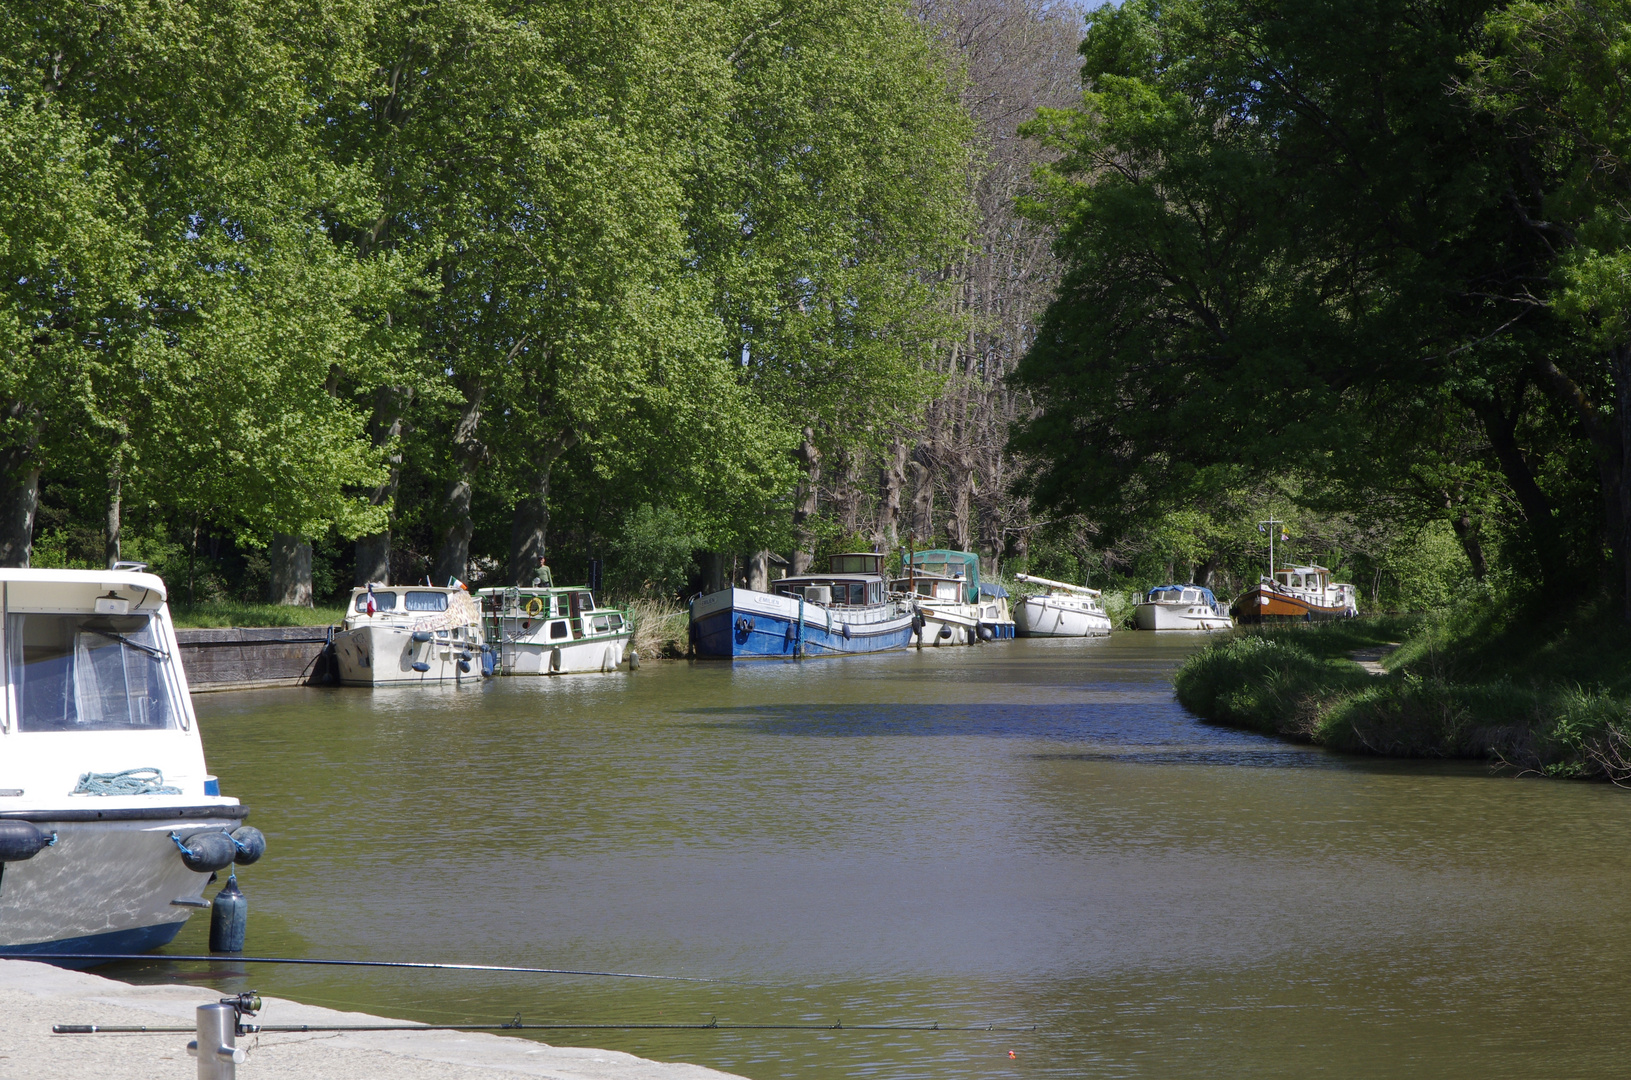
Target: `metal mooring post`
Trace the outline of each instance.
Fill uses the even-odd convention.
[[[235,1046],[237,1013],[233,1006],[225,1002],[198,1006],[196,1014],[196,1040],[188,1044],[188,1052],[197,1058],[197,1080],[236,1080],[236,1065],[246,1060],[245,1052]]]

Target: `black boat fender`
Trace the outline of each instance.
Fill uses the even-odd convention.
[[[28,860],[45,848],[57,844],[57,834],[44,832],[28,821],[16,820],[0,820],[0,864]]]

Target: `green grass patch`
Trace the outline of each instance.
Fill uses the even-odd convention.
[[[174,625],[179,628],[316,626],[337,625],[345,618],[344,606],[307,608],[292,606],[224,601],[191,604],[173,603],[170,608]]]
[[[1519,772],[1631,782],[1631,630],[1602,602],[1554,613],[1526,601],[1483,601],[1427,615],[1368,618],[1323,625],[1242,630],[1192,656],[1175,677],[1180,702],[1208,720],[1350,752],[1411,757],[1456,757],[1494,760]],[[1400,646],[1384,659],[1387,675],[1372,676],[1350,660],[1351,654],[1391,643]]]

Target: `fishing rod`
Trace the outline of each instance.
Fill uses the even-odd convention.
[[[469,971],[586,976],[671,981],[714,982],[710,979],[623,972],[615,972],[500,965],[419,962],[209,955],[98,953],[11,953],[0,951],[0,959],[16,959],[49,962],[60,960],[82,960],[104,962],[122,961],[198,963],[278,964],[291,965]]]
[[[1035,1032],[1037,1027],[996,1026],[896,1025],[842,1024],[757,1024],[719,1023],[717,1018],[708,1023],[610,1023],[592,1022],[524,1023],[518,1019],[501,1024],[289,1025],[239,1024],[238,1034],[436,1031],[476,1032],[486,1031],[603,1030],[633,1031],[646,1030],[684,1031],[853,1031],[886,1032]],[[193,1027],[156,1027],[141,1025],[92,1025],[54,1024],[53,1034],[71,1035],[92,1034],[178,1034],[194,1032]]]

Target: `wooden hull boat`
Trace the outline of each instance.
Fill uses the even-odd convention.
[[[1310,622],[1357,616],[1357,595],[1354,586],[1331,582],[1329,569],[1317,566],[1294,566],[1277,570],[1272,578],[1265,578],[1237,598],[1232,609],[1236,618],[1243,624],[1271,622]]]

